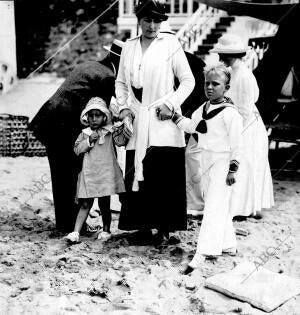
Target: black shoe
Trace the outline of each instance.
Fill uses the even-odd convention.
[[[256,219],[256,220],[260,220],[264,217],[263,216],[261,212],[257,212],[255,215],[253,214],[249,217]]]
[[[150,230],[140,230],[138,231],[133,233],[129,236],[128,241],[133,244],[136,245],[146,245],[153,244],[153,238],[152,231]]]
[[[167,247],[169,244],[170,246],[169,241],[169,237],[168,239],[167,235],[161,233],[157,233],[154,237],[154,245],[157,247]]]
[[[194,271],[194,267],[193,269],[192,267],[188,265],[182,272],[183,275],[187,275],[193,272]]]
[[[233,219],[233,221],[242,222],[242,221],[246,221],[247,219],[247,217],[245,216],[234,216]]]
[[[179,237],[172,235],[169,239],[169,244],[172,245],[176,245],[180,243],[181,241]]]

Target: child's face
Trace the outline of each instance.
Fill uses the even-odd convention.
[[[93,109],[88,112],[88,121],[89,125],[92,130],[95,130],[99,128],[104,125],[106,121],[106,117],[104,113],[97,109]]]
[[[215,102],[222,101],[224,97],[224,93],[228,90],[229,86],[226,82],[227,82],[227,79],[225,74],[221,72],[219,73],[220,72],[211,71],[205,75],[205,89],[204,87],[206,97],[211,101]]]

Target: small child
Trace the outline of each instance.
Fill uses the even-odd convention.
[[[205,92],[206,96],[209,100],[197,109],[192,115],[191,119],[182,116],[174,112],[172,120],[176,123],[179,128],[189,133],[197,133],[198,139],[198,146],[201,151],[199,156],[201,168],[201,177],[198,184],[202,185],[201,189],[204,195],[204,215],[199,234],[197,248],[195,256],[184,271],[184,275],[190,273],[202,263],[207,256],[216,256],[226,253],[236,255],[236,240],[229,205],[230,205],[231,185],[235,183],[235,173],[237,172],[242,148],[242,117],[230,100],[223,95],[229,88],[230,78],[230,74],[224,64],[219,63],[213,66],[206,67],[204,71],[205,81]]]
[[[105,101],[98,97],[95,97],[90,99],[86,107],[81,113],[80,120],[82,124],[89,127],[82,130],[75,143],[74,150],[77,155],[83,154],[82,170],[79,174],[78,179],[76,196],[80,204],[80,209],[76,221],[74,231],[66,236],[70,242],[78,242],[81,229],[86,220],[93,203],[93,198],[98,198],[99,207],[102,215],[103,227],[103,231],[98,234],[98,239],[107,240],[111,237],[110,226],[111,222],[110,199],[111,195],[125,192],[125,188],[122,173],[117,161],[112,135],[114,129],[111,123],[111,112],[107,107]]]

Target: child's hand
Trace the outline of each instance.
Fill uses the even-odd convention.
[[[93,132],[89,137],[89,142],[92,143],[96,142],[99,137],[98,133],[97,132]]]
[[[231,172],[230,171],[227,175],[226,180],[226,184],[230,186],[234,184],[236,182],[235,177],[235,173]]]

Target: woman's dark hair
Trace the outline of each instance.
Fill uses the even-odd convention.
[[[225,53],[218,53],[219,55],[223,55],[227,57],[234,58],[241,58],[245,56],[246,56],[246,52],[242,52],[244,53],[231,53],[233,54]]]
[[[159,0],[140,0],[136,6],[135,7],[135,14],[139,20],[144,17],[152,17],[156,19],[158,19],[162,21],[165,21],[169,18],[166,14],[166,8],[163,2]]]

